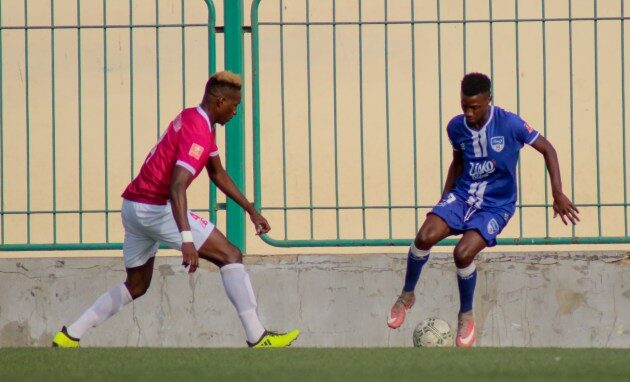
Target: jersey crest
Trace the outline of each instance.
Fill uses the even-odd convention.
[[[494,136],[493,138],[492,136],[490,141],[492,149],[496,152],[501,152],[503,149],[505,145],[505,141],[504,136]]]

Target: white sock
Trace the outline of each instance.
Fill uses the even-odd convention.
[[[457,275],[461,278],[467,278],[476,270],[476,266],[474,262],[473,261],[470,265],[464,268],[457,268],[456,271]]]
[[[228,297],[236,309],[245,331],[248,342],[253,343],[259,340],[264,333],[265,329],[260,321],[256,310],[257,306],[256,300],[248,273],[245,270],[243,264],[239,263],[232,263],[224,266],[220,268],[223,284]]]
[[[94,327],[100,324],[121,310],[126,305],[133,300],[124,282],[111,288],[97,299],[74,323],[67,327],[68,334],[72,337],[79,339],[90,327]]]

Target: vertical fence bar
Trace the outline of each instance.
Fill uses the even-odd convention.
[[[490,36],[490,44],[489,48],[490,52],[490,72],[492,81],[491,83],[492,89],[491,87],[491,92],[493,96],[493,100],[496,96],[494,89],[494,61],[493,38],[493,11],[492,0],[488,0],[489,12],[489,18],[490,26],[489,24]]]
[[[4,174],[4,133],[3,135],[4,127],[4,113],[3,102],[4,101],[3,92],[3,29],[0,28],[0,226],[1,224],[0,233],[0,244],[5,244],[5,222],[4,207],[5,203],[4,192],[5,181]],[[0,26],[2,26],[2,0],[0,0]]]
[[[414,218],[415,232],[418,232],[419,227],[418,220],[418,206],[419,202],[418,185],[417,156],[417,131],[416,92],[416,83],[415,68],[416,64],[415,43],[415,13],[414,0],[410,0],[411,26],[411,47],[412,65],[411,69],[412,75],[412,128],[413,150],[413,157],[414,201]]]
[[[542,0],[541,4],[542,6],[542,24],[543,62],[543,135],[547,137],[547,125],[548,121],[547,114],[547,58],[546,35],[546,19],[545,0]],[[544,192],[545,218],[545,237],[549,237],[549,220],[548,181],[546,171],[546,165],[543,165]]]
[[[31,208],[30,177],[30,101],[29,62],[28,48],[29,42],[29,29],[25,28],[25,53],[24,51],[25,59],[25,106],[26,138],[26,162],[27,200],[27,244],[31,242],[30,236],[31,226]],[[24,0],[24,13],[25,27],[28,26],[28,0]]]
[[[517,113],[517,115],[520,115],[520,80],[519,75],[520,71],[519,40],[519,25],[518,0],[515,0],[515,49],[516,83]],[[523,202],[522,197],[523,191],[523,187],[519,187],[518,190],[519,226],[519,237],[523,238]],[[522,184],[521,177],[521,163],[519,160],[518,165],[518,184],[521,185]]]
[[[628,237],[627,194],[627,174],[626,151],[626,112],[625,89],[625,22],[624,18],[625,14],[624,7],[624,0],[620,0],[620,5],[621,19],[620,23],[621,43],[621,89],[622,111],[622,122],[621,126],[622,130],[622,151],[623,173],[623,184],[624,206],[624,235]]]
[[[279,0],[280,40],[280,71],[281,83],[280,85],[282,110],[281,115],[282,137],[282,152],[283,196],[283,209],[284,237],[287,241],[288,235],[287,199],[286,165],[286,125],[285,102],[285,95],[284,88],[285,90],[284,63],[284,28],[282,24],[283,22],[283,1]]]
[[[595,0],[594,3],[594,63],[595,103],[595,128],[596,132],[595,136],[596,140],[596,171],[597,175],[596,179],[597,183],[597,200],[598,222],[598,236],[601,236],[601,204],[600,181],[600,161],[599,138],[599,97],[598,54],[598,39],[597,0]]]
[[[83,119],[82,110],[82,56],[81,25],[81,15],[80,0],[77,0],[77,47],[78,87],[78,125],[79,163],[78,173],[79,183],[79,239],[80,243],[83,243],[83,176],[82,172],[83,168],[82,157],[82,117]]]
[[[159,25],[159,0],[155,0],[155,38],[156,60],[156,125],[156,139],[159,140],[160,136],[161,121],[160,96],[160,63],[159,34],[160,30]]]
[[[52,210],[53,217],[53,243],[57,244],[57,226],[56,203],[57,199],[56,188],[56,104],[55,59],[55,26],[54,0],[51,0],[50,4],[51,20],[51,82],[52,86],[51,93],[51,114],[52,132],[51,136],[52,146],[52,198],[53,212]]]
[[[390,113],[389,90],[389,70],[388,37],[388,1],[384,0],[384,18],[385,22],[384,27],[385,53],[385,91],[386,123],[387,174],[388,196],[388,213],[389,239],[392,239],[392,207],[391,184],[391,163],[390,140],[391,140],[390,133]]]
[[[230,48],[225,50],[225,68],[239,75],[243,75],[243,0],[233,0],[224,4],[225,37],[224,46]],[[246,109],[243,100],[241,104],[239,113],[229,122],[226,131],[227,161],[227,170],[237,187],[244,192],[245,188],[244,113]],[[228,198],[227,203],[227,238],[244,253],[246,252],[245,227],[245,215],[243,210],[232,200]]]
[[[133,22],[133,0],[129,0],[129,44],[130,48],[129,61],[130,91],[129,97],[130,105],[129,103],[130,117],[130,180],[133,180],[134,176],[134,164],[135,160],[134,151],[135,142],[134,137],[134,52],[133,45],[134,47]]]
[[[466,9],[466,0],[462,0],[462,25],[463,59],[463,69],[464,75],[466,74],[467,70],[467,23],[466,16],[467,18]]]
[[[105,238],[106,242],[109,242],[109,194],[108,187],[109,189],[108,168],[108,77],[107,34],[107,15],[106,0],[103,0],[103,42],[104,64],[103,76],[104,102],[103,106],[104,140],[104,177],[105,191],[104,195],[105,199]]]
[[[205,0],[208,11],[208,25],[207,30],[208,52],[208,77],[216,71],[216,51],[215,28],[215,11],[213,2],[210,0]],[[209,198],[210,220],[216,224],[217,224],[217,208],[216,204],[217,196],[216,185],[212,182],[210,182],[209,191]],[[257,73],[253,73],[255,77]],[[253,154],[256,155],[256,150]]]
[[[443,113],[442,90],[442,69],[441,34],[441,23],[440,0],[436,0],[437,6],[437,37],[438,41],[437,45],[438,67],[438,94],[439,134],[439,141],[440,153],[443,142]],[[440,195],[442,194],[444,182],[443,173],[443,156],[440,154],[439,166],[440,172],[439,170],[440,183],[438,186],[440,190]]]
[[[364,79],[363,72],[363,35],[362,12],[362,0],[359,0],[358,8],[359,30],[359,95],[360,141],[360,156],[361,178],[361,201],[362,225],[363,239],[367,239],[366,226],[365,180],[364,135],[364,114],[363,91],[363,83]]]
[[[312,97],[311,78],[310,35],[311,31],[310,22],[310,1],[306,0],[306,14],[305,16],[307,25],[306,26],[306,54],[307,86],[307,115],[308,121],[307,125],[308,131],[308,150],[309,172],[309,207],[310,229],[310,239],[314,240],[314,227],[313,192],[313,176],[312,153],[312,114],[311,101]]]
[[[569,88],[570,96],[570,147],[571,169],[571,199],[573,203],[577,203],[575,199],[575,182],[574,151],[574,94],[573,71],[573,29],[572,6],[572,0],[569,0],[568,4],[569,32],[569,75],[570,79],[569,83],[570,89]],[[575,225],[571,225],[572,233],[572,237],[575,237],[576,232]]]
[[[181,25],[182,23],[181,32],[181,37],[182,53],[181,57],[182,73],[182,109],[186,108],[186,59],[185,28],[185,1],[181,0]]]
[[[336,37],[336,1],[333,0],[333,26],[332,24],[333,32],[333,115],[334,137],[334,146],[335,180],[335,198],[336,230],[336,236],[338,240],[340,237],[340,225],[339,202],[339,181],[338,158],[338,121],[337,98],[337,60]]]

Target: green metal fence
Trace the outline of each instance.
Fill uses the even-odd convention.
[[[252,10],[254,176],[256,205],[275,223],[273,232],[262,239],[275,246],[317,246],[408,245],[429,209],[439,200],[451,151],[444,133],[449,118],[459,113],[459,80],[467,71],[484,71],[493,78],[494,103],[520,114],[555,144],[559,154],[565,191],[581,209],[582,223],[576,227],[565,227],[553,218],[550,188],[542,158],[531,149],[524,149],[518,169],[519,197],[517,211],[498,244],[630,243],[628,232],[626,101],[626,22],[625,1],[500,1],[496,0],[420,1],[322,1],[254,0]],[[442,245],[453,245],[455,240],[443,240]]]
[[[78,0],[74,3],[51,0],[48,7],[25,0],[0,3],[0,251],[31,250],[121,249],[122,230],[111,228],[119,225],[120,194],[141,164],[145,155],[177,112],[200,100],[206,77],[216,69],[215,10],[212,1],[109,2],[104,0],[99,3],[100,12],[95,12],[94,4]],[[206,187],[205,199],[191,203],[192,209],[210,211],[212,221],[216,221],[216,191]]]

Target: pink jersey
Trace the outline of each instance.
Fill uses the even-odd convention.
[[[210,156],[215,156],[219,154],[215,139],[215,132],[207,114],[201,107],[184,109],[169,125],[167,129],[158,142],[151,150],[135,179],[129,184],[121,196],[128,200],[143,203],[162,205],[166,204],[169,198],[169,188],[171,184],[173,170],[176,165],[181,166],[190,172],[193,176],[188,185],[198,176],[205,166]]]

